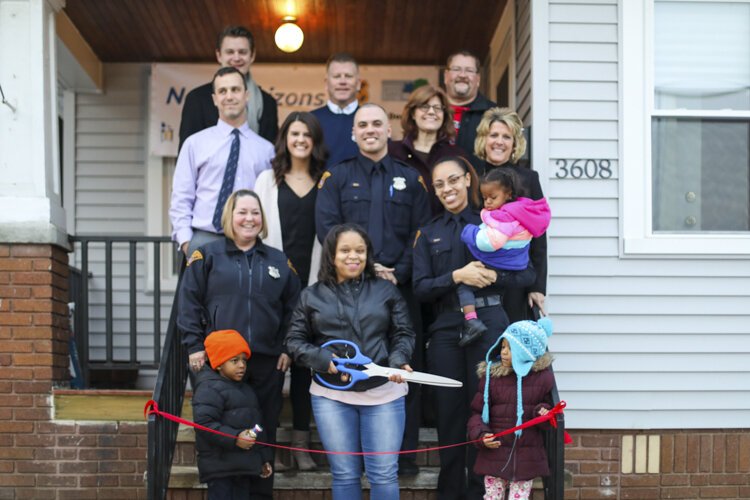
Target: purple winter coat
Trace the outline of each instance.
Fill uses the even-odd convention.
[[[481,442],[477,444],[479,449],[474,468],[475,474],[493,476],[512,481],[525,481],[550,474],[541,429],[550,427],[546,423],[541,426],[535,426],[525,429],[513,448],[514,434],[509,434],[498,438],[502,444],[498,449],[487,449]],[[478,364],[479,388],[472,402],[471,407],[472,414],[467,424],[469,440],[479,439],[485,433],[496,433],[514,427],[516,423],[517,378],[512,368],[503,367],[499,360],[492,363],[489,395],[490,415],[489,425],[483,423],[481,416],[484,402],[485,362]],[[523,421],[525,422],[537,416],[541,407],[552,408],[551,391],[554,385],[554,376],[549,368],[552,358],[548,352],[533,365],[532,370],[522,381],[523,406],[524,410]]]

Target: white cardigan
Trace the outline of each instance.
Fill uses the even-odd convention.
[[[265,244],[283,251],[283,244],[279,211],[278,206],[278,187],[275,181],[273,169],[265,170],[257,177],[254,188],[260,199],[267,223],[267,236],[263,241]],[[322,249],[321,244],[315,236],[312,251],[310,271],[308,282],[308,286],[314,284],[317,280],[318,273],[320,268]],[[317,185],[312,188],[317,190]]]

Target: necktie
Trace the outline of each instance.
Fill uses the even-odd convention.
[[[376,260],[383,247],[384,192],[384,180],[385,174],[381,163],[376,163],[373,168],[370,185],[371,189],[370,192],[371,198],[369,218],[369,235],[373,245],[374,255]]]
[[[234,183],[238,164],[240,143],[239,138],[239,130],[235,129],[231,132],[234,135],[222,183],[214,213],[212,223],[217,232],[222,232],[222,228],[221,221],[224,205],[232,192],[234,187]]]

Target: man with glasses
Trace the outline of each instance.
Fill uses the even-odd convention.
[[[469,51],[463,50],[454,53],[448,56],[444,77],[447,96],[454,113],[454,122],[457,133],[456,144],[469,154],[471,163],[475,168],[479,168],[484,162],[474,155],[474,144],[476,136],[476,130],[485,111],[498,105],[479,93],[480,77],[480,63],[478,58]]]

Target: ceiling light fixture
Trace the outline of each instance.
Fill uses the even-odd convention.
[[[296,18],[292,16],[286,16],[282,19],[283,23],[276,31],[274,39],[276,44],[279,49],[285,52],[290,53],[297,51],[302,46],[304,39],[304,34],[300,27],[296,23]]]

